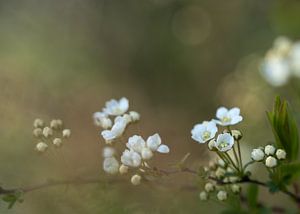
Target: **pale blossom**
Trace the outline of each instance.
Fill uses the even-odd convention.
[[[64,138],[69,138],[71,135],[71,130],[69,129],[64,129],[62,133]]]
[[[231,185],[231,191],[234,193],[239,193],[241,190],[241,186],[236,184],[232,184],[234,185]]]
[[[128,166],[126,166],[122,164],[119,169],[120,174],[122,174],[122,175],[127,173],[129,169]]]
[[[143,148],[146,146],[146,143],[142,137],[137,135],[135,135],[133,136],[128,139],[128,143],[126,144],[127,148],[136,152],[141,153]]]
[[[49,137],[53,135],[53,131],[50,127],[46,127],[43,129],[43,133],[44,137],[48,138]]]
[[[124,114],[128,109],[129,107],[129,102],[127,98],[124,97],[119,100],[112,99],[112,100],[106,102],[104,109],[103,107],[103,112],[109,115],[116,116]]]
[[[126,149],[123,153],[121,157],[121,161],[124,165],[132,167],[139,167],[141,164],[142,159],[140,155],[140,154],[132,150],[128,150]]]
[[[215,144],[215,146],[219,151],[224,152],[228,151],[233,147],[234,143],[234,139],[229,133],[226,133],[218,135],[217,140]]]
[[[42,128],[44,125],[44,121],[41,119],[38,118],[34,120],[33,126],[36,128]]]
[[[125,130],[127,125],[127,121],[126,118],[122,117],[118,117],[118,118],[115,122],[111,129],[112,130],[105,130],[101,132],[102,137],[108,142],[112,141],[121,136],[122,136]]]
[[[280,149],[279,148],[276,152],[276,156],[279,160],[283,160],[286,159],[286,155],[287,155],[285,151],[286,150]]]
[[[115,159],[117,158],[111,157],[107,157],[109,158],[105,158],[103,164],[103,170],[108,173],[110,174],[114,174],[118,173],[119,169],[119,162]]]
[[[36,146],[36,150],[39,152],[45,152],[47,150],[48,146],[47,144],[43,142],[39,142]]]
[[[228,109],[224,107],[220,107],[219,109],[218,107],[216,114],[217,120],[214,120],[216,123],[222,126],[225,126],[234,125],[242,121],[244,117],[240,116],[240,109],[235,107],[236,108]]]
[[[131,183],[134,185],[139,185],[141,182],[141,176],[137,174],[135,176],[134,174],[131,178]]]
[[[169,153],[170,150],[168,146],[164,144],[161,143],[161,139],[159,135],[159,134],[155,133],[157,134],[151,135],[153,136],[148,137],[147,142],[146,140],[147,147],[153,151],[156,151],[160,153]]]
[[[113,157],[115,153],[115,149],[112,147],[104,147],[103,150],[102,154],[104,158],[106,158]]]
[[[265,161],[265,165],[269,168],[273,168],[277,166],[277,159],[271,156],[270,156],[268,157],[267,157]]]
[[[195,125],[191,132],[192,136],[192,138],[196,141],[200,143],[204,143],[213,138],[214,138],[216,133],[217,133],[218,129],[214,121],[211,121],[209,122],[206,121],[200,124]]]
[[[251,158],[255,161],[262,161],[264,158],[265,154],[263,150],[258,148],[259,149],[253,149],[251,153]]]
[[[133,122],[137,122],[136,121],[140,120],[140,114],[138,112],[134,111],[130,111],[129,114]]]
[[[214,191],[215,187],[212,183],[206,183],[204,187],[204,188],[206,192],[210,192]]]
[[[108,115],[102,112],[95,112],[93,116],[95,125],[98,126],[102,127],[104,129],[108,129],[112,127],[112,122],[110,118],[109,119]]]
[[[276,148],[272,145],[267,145],[266,147],[265,145],[264,151],[266,155],[274,155],[276,150]]]
[[[57,147],[58,147],[62,146],[62,142],[63,143],[61,139],[62,138],[56,138],[53,140],[53,144]]]
[[[150,148],[144,147],[141,152],[141,155],[144,160],[148,160],[152,158],[153,156],[153,152],[149,149]]]
[[[228,196],[227,197],[227,192],[222,190],[220,190],[217,194],[217,199],[221,201],[222,201],[226,200]]]
[[[201,192],[200,192],[199,196],[201,201],[205,201],[208,199],[208,195],[207,192],[203,191]]]

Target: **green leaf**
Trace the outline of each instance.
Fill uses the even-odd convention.
[[[272,127],[273,133],[275,137],[276,141],[276,146],[279,148],[283,148],[287,153],[287,159],[290,161],[296,160],[298,156],[299,148],[299,137],[297,124],[291,112],[290,108],[286,100],[281,101],[280,97],[276,97],[276,99],[274,105],[273,111],[267,113],[268,118],[270,123]]]
[[[14,206],[16,202],[18,202],[22,203],[23,201],[23,199],[21,199],[22,195],[22,192],[21,191],[17,191],[14,193],[7,194],[2,197],[2,200],[7,203],[8,203],[8,209],[10,209]]]
[[[298,162],[294,162],[290,163],[281,165],[279,170],[280,170],[282,177],[282,178],[286,184],[290,184],[292,182],[296,180],[300,177],[300,163]]]
[[[250,184],[247,190],[247,198],[248,204],[250,209],[252,210],[256,209],[256,205],[257,205],[259,189],[257,185],[255,184]]]

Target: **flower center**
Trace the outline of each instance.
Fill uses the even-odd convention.
[[[226,148],[229,144],[227,142],[223,141],[218,145],[219,150],[220,149]]]
[[[211,133],[208,131],[204,131],[206,132],[203,132],[202,136],[203,140],[206,140],[210,138]]]
[[[231,121],[231,118],[226,116],[222,118],[222,122],[226,123]]]

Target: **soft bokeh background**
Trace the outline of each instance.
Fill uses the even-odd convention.
[[[154,164],[164,168],[177,161],[187,153],[192,152],[188,162],[193,168],[210,160],[205,146],[198,145],[190,139],[190,130],[195,123],[212,118],[218,105],[239,106],[245,119],[241,127],[245,135],[243,148],[246,152],[255,146],[273,140],[264,112],[271,108],[274,95],[285,91],[275,90],[264,82],[259,73],[259,63],[266,50],[270,47],[275,37],[282,34],[296,39],[300,34],[300,1],[244,0],[217,1],[169,0],[97,0],[74,0],[70,1],[56,0],[33,0],[19,1],[0,1],[0,170],[0,182],[5,188],[35,184],[52,178],[87,177],[103,176],[101,152],[104,143],[98,135],[99,130],[93,126],[92,113],[99,110],[107,99],[125,96],[129,98],[132,108],[141,113],[143,120],[128,133],[140,133],[145,137],[158,131],[172,150],[169,156],[157,155]],[[201,203],[198,199],[198,191],[179,189],[183,185],[192,185],[197,183],[189,174],[168,177],[162,181],[164,185],[155,187],[144,185],[137,187],[124,183],[58,187],[36,191],[25,196],[25,203],[16,205],[13,210],[6,210],[5,205],[0,202],[0,212],[21,214],[58,213],[192,213],[206,212],[217,213],[225,207],[213,202]],[[72,139],[56,154],[40,156],[33,151],[35,141],[32,136],[32,122],[37,116],[44,119],[61,118],[72,131]],[[262,197],[262,201],[290,206],[280,195],[274,198]]]

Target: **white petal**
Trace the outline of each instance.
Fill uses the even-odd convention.
[[[168,146],[163,144],[159,146],[157,150],[157,152],[164,153],[169,153],[170,150]]]
[[[129,102],[127,98],[124,97],[120,99],[119,102],[119,107],[124,113],[128,110],[129,106]]]
[[[216,116],[217,118],[222,119],[225,115],[226,117],[227,112],[228,114],[228,109],[224,107],[221,107],[217,109]]]
[[[159,134],[155,133],[157,134],[151,135],[153,136],[148,137],[147,142],[147,147],[151,149],[152,151],[156,151],[158,147],[161,143],[161,139]]]
[[[241,116],[236,116],[234,117],[233,117],[230,123],[232,125],[234,125],[242,121],[243,119],[243,117]]]
[[[236,108],[233,108],[229,110],[229,114],[231,118],[236,116],[240,115],[240,109],[235,107]]]

